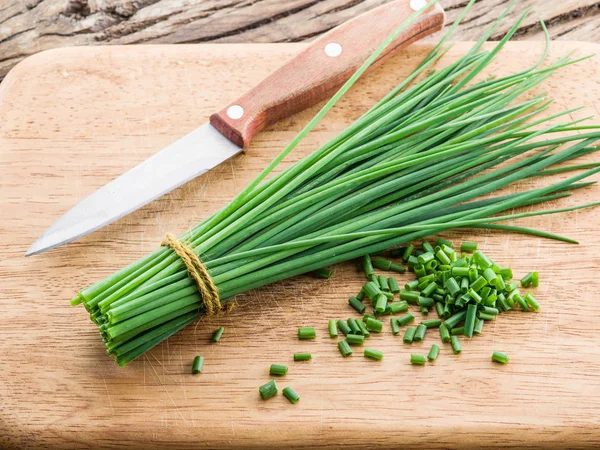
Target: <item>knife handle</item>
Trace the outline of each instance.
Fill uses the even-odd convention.
[[[247,147],[254,136],[266,126],[307,108],[331,96],[362,64],[375,50],[386,37],[414,12],[411,6],[417,4],[420,0],[395,0],[356,17],[333,29],[311,43],[309,47],[237,100],[210,117],[210,122],[227,138],[241,147]],[[376,62],[380,63],[397,51],[422,38],[443,28],[445,17],[443,9],[437,4],[425,12],[390,45]]]

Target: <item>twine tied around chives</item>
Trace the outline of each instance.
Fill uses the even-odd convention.
[[[164,247],[169,247],[177,254],[184,264],[189,274],[195,282],[202,297],[203,304],[204,304],[207,316],[212,316],[224,311],[229,311],[235,307],[234,302],[229,302],[224,308],[221,303],[218,290],[211,278],[206,268],[202,262],[192,249],[185,245],[172,234],[167,233],[160,245]]]

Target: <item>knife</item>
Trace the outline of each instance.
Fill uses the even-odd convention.
[[[209,121],[96,191],[81,201],[56,221],[27,251],[26,256],[40,253],[77,239],[113,222],[204,173],[244,150],[258,132],[266,126],[307,108],[327,98],[344,83],[389,34],[413,13],[425,6],[427,0],[395,0],[356,17],[333,29],[311,43],[309,47],[238,99],[210,117]],[[443,28],[445,17],[443,9],[437,4],[426,11],[389,46],[376,63],[380,63],[395,52],[418,40]]]

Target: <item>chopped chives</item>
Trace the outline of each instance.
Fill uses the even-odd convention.
[[[413,339],[413,340],[417,342],[421,341],[425,338],[426,330],[427,332],[427,327],[421,323],[417,327],[414,334]]]
[[[364,291],[362,289],[361,287],[361,289],[357,295],[356,294],[356,298],[360,301],[362,301],[364,299],[365,295]]]
[[[274,379],[271,381],[259,387],[259,392],[263,400],[266,400],[273,397],[277,394],[278,390]]]
[[[388,280],[388,284],[391,292],[394,293],[398,293],[400,292],[400,288],[396,279],[392,277],[389,277]]]
[[[415,317],[411,314],[410,313],[397,319],[397,322],[399,326],[403,326],[414,321]]]
[[[312,327],[305,327],[303,328],[299,328],[298,331],[298,338],[301,339],[314,339],[316,336],[316,329]]]
[[[485,277],[485,273],[484,271],[484,276],[480,276],[469,286],[476,292],[478,292],[482,290],[486,287],[487,281]],[[485,269],[487,270],[485,271],[489,270],[491,269]]]
[[[461,244],[461,252],[472,253],[476,251],[477,249],[477,243],[473,242],[466,241]]]
[[[410,244],[406,247],[406,248],[403,254],[402,259],[407,263],[414,249],[414,245]]]
[[[497,275],[499,275],[505,280],[509,280],[513,278],[512,268],[501,268]]]
[[[472,266],[471,266],[468,271],[469,283],[473,283],[478,279],[479,275],[479,273],[476,267]]]
[[[421,306],[421,314],[425,316],[427,316],[429,312],[429,311],[428,307],[424,306]]]
[[[288,371],[288,367],[284,365],[275,364],[271,364],[269,371],[270,374],[273,375],[281,376],[286,375]]]
[[[471,287],[468,291],[469,296],[477,303],[481,303],[482,299],[482,297],[472,288]]]
[[[508,354],[496,351],[494,351],[492,355],[492,361],[502,364],[506,364],[507,363],[509,358]]]
[[[419,278],[424,276],[427,275],[427,271],[424,265],[420,264],[419,264],[414,267],[414,272],[417,277],[419,277]]]
[[[444,284],[446,288],[451,295],[455,295],[456,294],[460,291],[460,287],[455,278],[449,278]]]
[[[412,291],[401,290],[399,294],[401,300],[404,300],[411,304],[417,304],[419,299],[420,295],[418,292]]]
[[[416,331],[416,327],[407,327],[405,331],[405,333],[403,337],[403,341],[406,343],[410,343],[413,342],[415,333]]]
[[[353,334],[348,334],[346,337],[347,342],[350,344],[354,344],[361,345],[364,343],[365,337],[361,335]]]
[[[347,324],[349,327],[351,331],[351,334],[360,334],[360,329],[355,319],[354,318],[351,318],[347,319]]]
[[[413,291],[418,290],[419,281],[418,280],[414,280],[410,282],[405,284],[405,291]]]
[[[464,335],[465,330],[464,326],[460,326],[462,327],[458,327],[451,329],[451,335],[454,336]]]
[[[408,247],[401,247],[397,248],[391,249],[390,253],[391,257],[397,258],[398,257],[402,257],[407,248]]]
[[[193,361],[192,368],[192,374],[195,374],[202,373],[203,364],[205,359],[201,356],[196,356]]]
[[[217,331],[213,334],[212,341],[214,342],[218,342],[220,339],[224,331],[224,327],[220,327],[220,328],[216,330]]]
[[[500,291],[501,291],[505,290],[506,286],[506,285],[502,277],[500,276],[493,280],[491,283],[494,287]]]
[[[369,331],[373,331],[378,333],[382,331],[383,324],[382,322],[375,319],[369,317],[366,321],[366,326]]]
[[[450,340],[453,351],[455,354],[459,354],[462,352],[462,348],[459,341],[458,336],[454,335],[452,335]]]
[[[435,257],[435,256],[432,250],[431,252],[428,251],[418,256],[418,260],[420,264],[424,265],[431,261],[433,261]]]
[[[370,332],[368,331],[364,322],[360,319],[356,319],[356,322],[360,329],[360,334],[364,335],[362,336],[368,337],[370,336]]]
[[[398,323],[396,318],[391,318],[390,320],[390,324],[393,336],[394,335],[398,335],[400,331]]]
[[[443,343],[446,343],[450,341],[450,333],[448,329],[445,324],[443,324],[439,327],[440,335],[441,339]]]
[[[313,359],[311,353],[305,352],[303,353],[294,353],[293,357],[294,359],[294,361],[305,361]]]
[[[365,348],[364,351],[364,356],[373,359],[377,360],[381,360],[383,357],[383,353],[380,351],[370,348]]]
[[[496,316],[491,314],[485,313],[481,311],[478,311],[478,315],[479,319],[486,320],[494,320]]]
[[[398,302],[394,302],[389,304],[390,309],[392,314],[395,314],[408,311],[409,307],[407,302],[405,301],[402,301]]]
[[[520,281],[522,287],[526,288],[531,286],[533,277],[533,273],[529,273],[523,277]]]
[[[474,329],[474,334],[481,334],[481,332],[485,323],[485,321],[481,319],[477,318],[476,317],[476,321]]]
[[[374,319],[376,318],[372,315],[367,313],[365,313],[362,320],[366,323],[366,321],[369,317]]]
[[[539,273],[537,272],[533,272],[532,275],[531,285],[533,288],[537,288],[539,285]]]
[[[416,365],[425,365],[426,361],[426,357],[424,355],[418,354],[411,354],[410,356],[410,360],[411,364]]]
[[[517,294],[515,294],[508,298],[513,298],[519,305],[523,311],[529,311],[529,309],[528,305],[521,295]]]
[[[423,242],[422,247],[425,252],[429,252],[433,253],[434,249],[432,245],[428,242],[424,241],[426,242]]]
[[[465,318],[466,312],[467,311],[462,311],[458,313],[457,313],[445,320],[444,325],[450,329],[454,328],[459,323]]]
[[[317,278],[324,279],[329,279],[331,276],[333,272],[332,270],[324,268],[321,268],[314,270],[313,273]]]
[[[464,335],[468,337],[472,337],[474,332],[477,309],[477,306],[474,304],[468,304],[467,308],[467,312],[465,318],[464,331]],[[454,330],[452,330],[452,334],[454,334]]]
[[[495,315],[499,314],[499,310],[496,308],[491,307],[487,306],[482,306],[481,309],[481,311],[487,314]]]
[[[436,241],[436,246],[440,246],[441,247],[445,245],[446,246],[450,248],[454,247],[453,246],[453,243],[447,240],[440,238],[439,237]]]
[[[463,294],[468,292],[469,286],[469,278],[466,276],[461,279],[460,288],[461,286],[461,291]]]
[[[347,340],[343,339],[345,340],[338,341],[338,346],[339,350],[343,357],[346,357],[352,355],[352,350],[347,341]]]
[[[433,344],[427,356],[428,360],[433,361],[435,361],[436,360],[440,350],[440,348],[437,344]]]
[[[440,319],[432,319],[428,320],[425,320],[420,323],[425,326],[427,328],[435,328],[440,326],[442,322],[441,321]]]
[[[539,310],[540,305],[531,293],[527,293],[524,299],[526,303],[531,309],[535,311]]]
[[[349,305],[353,307],[357,312],[362,314],[363,313],[365,309],[365,305],[359,300],[356,297],[352,296],[349,299]]]
[[[447,265],[451,264],[451,261],[449,257],[444,251],[440,249],[441,250],[437,251],[435,255],[440,262]]]
[[[388,300],[386,296],[382,294],[379,294],[376,299],[375,307],[375,311],[381,313],[385,312]]]
[[[362,263],[364,272],[367,279],[370,279],[371,276],[374,275],[374,271],[371,259],[369,255],[364,255],[362,259]]]
[[[382,291],[389,292],[390,290],[390,288],[387,279],[384,275],[378,275],[378,281],[380,288]]]
[[[365,294],[369,299],[374,300],[381,291],[379,287],[375,282],[371,281],[365,284],[362,289]]]
[[[433,306],[434,306],[435,301],[431,298],[425,297],[419,297],[418,304],[420,306],[425,308],[429,308]]]
[[[293,404],[295,404],[300,398],[296,392],[290,387],[288,387],[290,386],[286,387],[282,390],[282,394]]]
[[[421,293],[424,297],[428,297],[432,295],[435,291],[437,287],[437,284],[434,282],[432,282],[428,284],[428,286],[424,289],[423,289]]]
[[[340,331],[346,336],[351,333],[351,329],[347,323],[347,322],[341,319],[340,318],[337,322],[337,326]]]
[[[382,291],[381,294],[383,294],[388,300],[392,300],[394,298],[394,294],[393,294],[390,292]]]
[[[436,312],[439,318],[443,318],[444,316],[444,304],[437,300],[435,304]]]
[[[335,320],[329,320],[328,324],[328,328],[330,337],[336,337],[338,336],[338,332],[336,322]]]
[[[478,250],[473,253],[473,259],[478,266],[485,270],[493,265],[493,262],[484,254],[480,251]]]
[[[407,265],[409,268],[413,268],[417,266],[418,264],[418,260],[416,256],[410,255],[407,261]]]

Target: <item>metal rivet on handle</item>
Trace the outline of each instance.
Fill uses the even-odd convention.
[[[335,57],[339,56],[342,52],[342,46],[337,43],[333,42],[327,44],[324,49],[326,55],[330,57]]]
[[[227,116],[232,119],[240,119],[244,114],[244,108],[239,105],[231,105],[227,110]]]
[[[410,6],[414,11],[418,11],[422,9],[427,3],[427,0],[411,0],[410,2]]]

